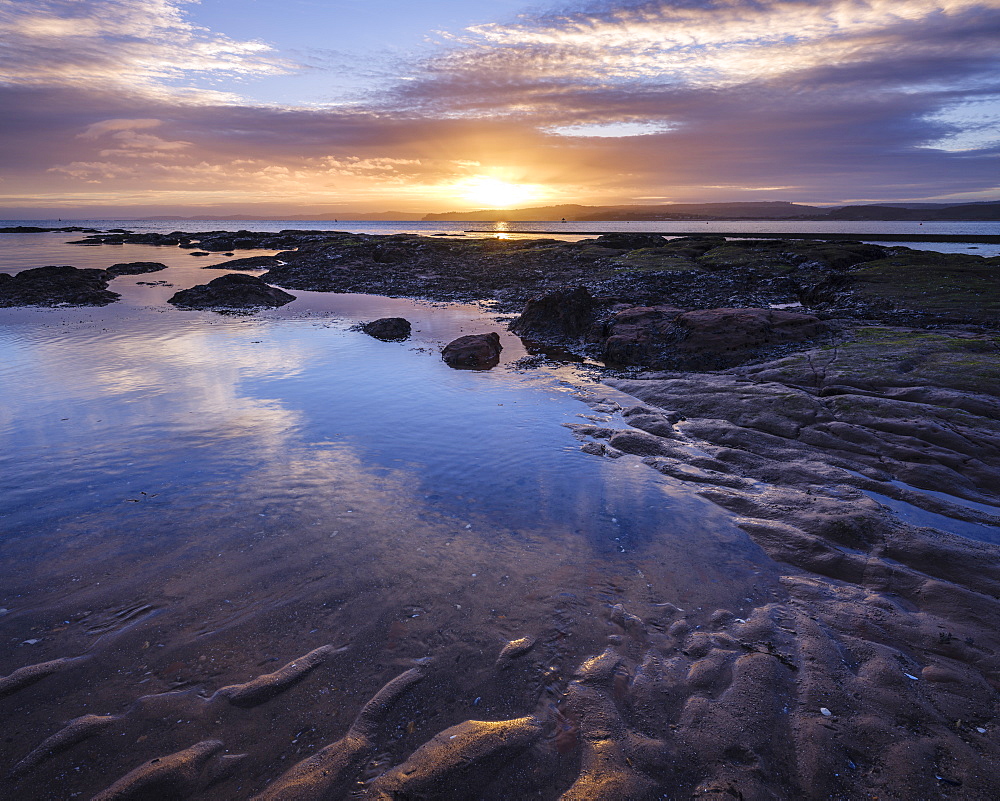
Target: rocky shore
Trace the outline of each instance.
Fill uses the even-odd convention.
[[[296,764],[275,765],[258,798],[345,797],[352,787],[364,798],[502,798],[509,788],[567,799],[994,799],[1000,793],[1000,517],[1000,258],[944,254],[852,242],[732,241],[710,236],[668,240],[652,235],[608,235],[582,242],[477,240],[286,231],[270,234],[93,234],[79,244],[141,243],[214,253],[256,248],[282,250],[273,261],[239,265],[268,269],[252,287],[402,295],[442,301],[488,300],[515,318],[510,327],[541,355],[557,350],[603,361],[602,381],[581,395],[593,412],[571,432],[594,459],[633,457],[732,514],[738,526],[779,566],[782,595],[739,616],[726,608],[695,614],[664,603],[656,619],[639,619],[623,604],[608,606],[608,642],[551,693],[505,720],[467,720],[428,739],[403,761],[360,786],[394,704],[422,691],[431,668],[404,670],[364,704],[339,739]],[[144,765],[110,785],[101,798],[139,797],[157,786],[189,798],[238,768],[215,741],[205,741]],[[184,716],[219,714],[230,705],[255,706],[323,669],[330,647],[207,698],[184,698]],[[545,682],[547,663],[532,656],[532,631],[497,654],[496,682],[511,674]],[[80,718],[23,758],[32,764],[90,734],[98,722]],[[27,302],[37,277],[0,277],[0,305]],[[109,273],[83,276],[94,298],[68,302],[108,302]],[[497,353],[455,357],[488,366]],[[197,305],[226,306],[199,289]],[[0,679],[0,692],[14,691],[21,677]]]

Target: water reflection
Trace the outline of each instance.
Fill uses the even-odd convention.
[[[0,309],[1,476],[0,558],[14,567],[1,598],[0,634],[9,642],[36,641],[31,650],[0,655],[0,675],[33,661],[90,653],[95,656],[62,684],[54,678],[31,696],[30,714],[14,715],[19,739],[36,743],[51,732],[51,724],[91,710],[120,710],[140,694],[191,686],[211,689],[255,675],[270,659],[287,661],[329,641],[351,649],[330,685],[364,694],[419,659],[438,659],[439,702],[420,719],[429,731],[486,692],[477,683],[505,640],[528,634],[543,637],[548,664],[567,675],[579,659],[602,648],[609,605],[620,602],[653,619],[666,602],[705,616],[721,605],[738,612],[778,592],[773,566],[720,509],[628,456],[615,462],[582,453],[564,425],[590,410],[575,397],[577,379],[563,370],[469,372],[451,370],[440,360],[440,345],[461,333],[498,329],[504,337],[504,366],[526,353],[520,342],[480,308],[304,292],[289,306],[250,318],[173,310],[157,304],[157,289],[131,281],[124,300],[102,309]],[[298,729],[316,725],[314,704],[287,710],[289,731],[266,724],[226,733],[227,744],[277,753]],[[354,322],[379,316],[405,316],[414,324],[411,341],[382,343],[352,329]],[[119,621],[135,608],[151,610],[100,643],[87,633],[94,620]],[[205,280],[183,253],[161,276],[178,287]],[[130,756],[105,750],[91,763],[126,768]],[[99,790],[92,773],[72,777],[76,792]]]

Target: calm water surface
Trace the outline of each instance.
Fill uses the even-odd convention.
[[[104,308],[0,309],[0,675],[47,659],[87,656],[72,668],[3,700],[8,727],[3,770],[70,719],[85,714],[126,714],[125,739],[95,738],[46,763],[29,790],[19,785],[8,798],[59,798],[95,792],[141,762],[213,737],[255,759],[218,797],[246,797],[307,751],[339,737],[363,701],[400,671],[430,659],[428,687],[408,706],[392,747],[396,759],[446,726],[469,718],[498,719],[531,713],[544,684],[500,686],[489,678],[499,650],[509,638],[536,636],[535,666],[548,682],[564,681],[583,657],[602,649],[611,605],[619,603],[655,624],[666,603],[682,607],[696,624],[721,606],[739,613],[779,594],[775,567],[720,509],[628,456],[614,461],[584,454],[564,424],[595,415],[580,395],[609,393],[578,367],[517,368],[525,349],[486,308],[302,291],[284,308],[248,316],[177,310],[164,302],[175,291],[221,274],[183,250],[129,246],[85,248],[59,244],[67,237],[47,234],[0,237],[0,272],[45,264],[105,267],[119,261],[159,260],[170,269],[111,282],[123,299]],[[216,719],[191,712],[192,695],[257,676],[328,642],[344,649],[322,673],[258,709]],[[451,370],[440,360],[441,345],[461,334],[491,330],[503,336],[503,363],[491,372]],[[351,328],[358,322],[392,314],[409,318],[415,334],[404,343],[381,343]]]

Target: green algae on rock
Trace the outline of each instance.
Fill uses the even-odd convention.
[[[965,322],[995,324],[1000,320],[1000,257],[987,258],[963,254],[948,254],[900,249],[890,257],[869,261],[855,266],[849,273],[851,290],[867,298],[875,298],[892,304],[893,309],[915,322]]]

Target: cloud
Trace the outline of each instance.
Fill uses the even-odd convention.
[[[188,102],[238,102],[238,97],[197,84],[205,78],[219,75],[249,77],[286,73],[294,66],[276,57],[271,46],[259,41],[239,41],[187,22],[182,7],[193,0],[33,0],[29,3],[16,0],[0,0],[0,32],[5,42],[0,68],[3,83],[12,86],[37,87],[72,87],[84,90],[122,91],[133,94],[182,99]]]
[[[831,0],[807,3],[799,0],[711,0],[703,3],[659,2],[628,6],[606,3],[603,10],[523,19],[514,25],[489,24],[470,28],[456,48],[425,63],[425,79],[402,87],[401,93],[417,103],[439,103],[453,112],[503,109],[515,114],[575,109],[588,96],[601,98],[611,90],[624,94],[700,92],[809,78],[814,80],[817,71],[857,72],[875,67],[882,82],[971,77],[977,73],[995,71],[1000,6],[993,0]],[[887,74],[885,67],[896,63],[903,69],[895,75]]]
[[[162,124],[162,120],[156,119],[108,119],[88,125],[78,136],[85,139],[96,139],[109,132],[130,131],[157,127]]]
[[[0,20],[8,26],[10,77],[0,88],[5,121],[0,157],[8,197],[71,195],[85,185],[102,197],[183,197],[225,203],[256,197],[290,203],[357,203],[359,208],[446,209],[466,205],[452,190],[478,179],[547,186],[551,199],[572,202],[642,202],[643,197],[682,200],[732,199],[745,196],[833,202],[863,196],[887,200],[998,193],[996,119],[1000,119],[1000,0],[676,0],[669,2],[597,2],[572,12],[520,16],[514,24],[481,25],[445,40],[433,57],[410,63],[394,84],[380,86],[362,103],[326,108],[258,106],[204,86],[204,76],[262,76],[290,68],[261,42],[240,42],[187,23],[182,0],[44,0],[29,4],[0,0]]]

